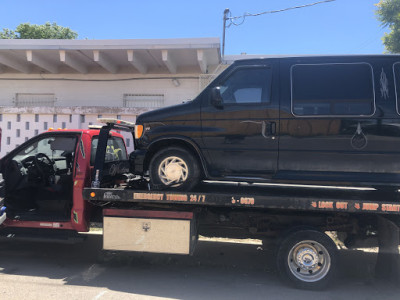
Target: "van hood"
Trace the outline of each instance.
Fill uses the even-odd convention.
[[[194,117],[200,113],[200,101],[193,100],[185,103],[180,104],[154,110],[144,113],[139,115],[136,120],[136,124],[141,124],[154,122],[158,122],[180,120],[193,120]]]

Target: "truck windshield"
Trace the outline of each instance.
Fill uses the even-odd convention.
[[[66,157],[66,155],[75,153],[76,141],[77,141],[76,137],[54,136],[50,137],[46,137],[26,146],[15,155],[13,159],[17,161],[21,161],[28,157],[32,157],[40,153],[45,155],[51,159],[56,161]]]
[[[105,162],[111,162],[123,160],[127,160],[128,155],[127,154],[125,145],[122,138],[117,137],[113,136],[108,137],[107,146],[105,157]],[[91,148],[91,157],[90,164],[94,166],[98,142],[98,137],[94,137],[92,141]]]

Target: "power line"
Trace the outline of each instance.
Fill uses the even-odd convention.
[[[223,24],[223,38],[222,53],[222,57],[224,57],[225,43],[225,29],[230,27],[232,25],[238,26],[243,24],[247,16],[248,17],[254,17],[262,15],[267,14],[277,13],[286,11],[291,10],[303,8],[325,3],[330,2],[337,1],[335,0],[323,0],[325,1],[320,1],[308,4],[297,6],[282,9],[278,10],[266,11],[259,13],[251,14],[253,13],[245,13],[241,16],[237,16],[233,17],[230,15],[232,15],[229,9],[225,9],[224,11]],[[241,20],[239,23],[235,20]],[[229,24],[227,25],[227,21],[229,21]]]
[[[243,21],[244,23],[246,17],[254,17],[262,15],[267,14],[277,13],[286,11],[291,10],[308,7],[313,6],[324,3],[336,1],[334,0],[323,0],[325,1],[320,1],[313,3],[298,6],[286,8],[278,10],[267,11],[259,13],[253,14],[249,13],[245,13],[241,16],[231,17],[226,18],[231,22],[227,27],[228,27],[233,24],[233,25],[237,26],[243,24]],[[238,24],[233,21],[238,19],[244,19]],[[231,15],[231,12],[229,12],[230,14]]]

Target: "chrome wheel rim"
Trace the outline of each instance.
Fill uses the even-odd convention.
[[[302,281],[307,282],[315,282],[320,280],[324,278],[328,273],[330,269],[331,263],[331,259],[329,253],[325,247],[321,244],[315,241],[307,240],[306,241],[302,241],[293,246],[289,253],[288,258],[288,265],[291,272],[295,277]]]
[[[171,156],[164,159],[160,164],[158,170],[158,175],[161,181],[165,185],[172,186],[176,186],[182,184],[187,179],[189,171],[188,167],[185,161],[180,158],[175,156]]]

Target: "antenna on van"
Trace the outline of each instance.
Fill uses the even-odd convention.
[[[312,6],[324,3],[336,1],[337,0],[323,0],[325,1],[320,1],[308,4],[297,6],[282,9],[278,10],[268,11],[263,12],[254,14],[249,13],[245,13],[241,16],[238,16],[232,17],[229,8],[226,8],[223,13],[223,26],[222,49],[222,59],[224,59],[225,47],[225,34],[226,28],[228,28],[232,25],[238,26],[243,24],[247,16],[248,17],[254,17],[266,14],[277,13],[295,9],[303,8]],[[227,26],[227,21],[229,21],[229,23]]]

